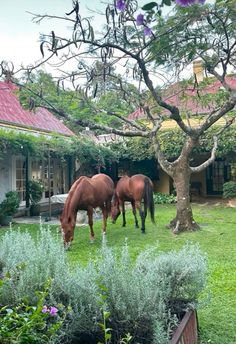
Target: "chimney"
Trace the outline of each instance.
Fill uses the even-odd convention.
[[[198,83],[199,83],[204,80],[203,65],[202,60],[197,60],[193,61],[193,73],[195,78],[197,82]]]

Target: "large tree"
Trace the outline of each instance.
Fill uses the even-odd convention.
[[[50,15],[35,15],[34,20],[39,21],[53,18],[72,25],[71,34],[67,37],[57,36],[56,31],[42,37],[41,50],[45,61],[59,59],[65,63],[64,73],[59,81],[71,81],[77,91],[83,90],[84,102],[93,107],[94,112],[102,116],[114,117],[125,124],[123,129],[97,123],[96,116],[90,116],[82,121],[74,118],[75,123],[129,137],[150,137],[157,158],[163,170],[173,179],[177,194],[177,213],[170,225],[174,232],[197,229],[198,226],[194,220],[189,195],[190,174],[202,171],[214,161],[217,147],[217,138],[233,121],[235,114],[233,110],[236,103],[236,91],[230,84],[227,74],[235,65],[236,40],[235,36],[236,22],[236,0],[224,1],[218,0],[213,4],[206,5],[203,1],[177,0],[177,6],[173,3],[167,16],[166,5],[170,5],[171,1],[152,2],[145,5],[142,13],[136,0],[118,0],[104,8],[106,23],[101,31],[96,33],[91,19],[83,18],[80,12],[78,1],[73,1],[73,9],[61,17]],[[133,102],[142,109],[148,120],[139,122],[129,119],[123,110],[119,111],[105,108],[96,99],[97,89],[105,90],[104,84],[113,79],[113,85],[124,101]],[[184,141],[180,155],[173,161],[168,161],[162,152],[159,140],[159,130],[166,119],[175,121],[184,136]],[[210,110],[201,120],[197,126],[193,126],[190,117],[198,114],[187,111],[168,101],[167,88],[183,94],[190,89],[197,89],[195,101],[210,105]],[[202,61],[211,83],[217,79],[224,91],[215,99],[204,94],[205,85],[194,79],[184,83],[178,83],[181,73],[198,57]],[[192,152],[199,145],[204,134],[221,118],[228,115],[225,126],[212,136],[212,150],[208,159],[200,165],[192,167],[190,163]],[[135,91],[131,96],[129,88],[131,77],[140,94]],[[68,62],[76,60],[76,68],[68,72]],[[94,63],[86,63],[88,57],[93,57]],[[157,78],[162,79],[162,83],[156,86]],[[190,6],[180,7],[178,3],[188,5],[195,3]],[[63,111],[62,116],[71,117]],[[96,97],[91,101],[92,96]]]

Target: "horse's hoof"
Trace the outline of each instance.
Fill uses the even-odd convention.
[[[142,234],[146,234],[145,230],[142,230],[141,232]]]

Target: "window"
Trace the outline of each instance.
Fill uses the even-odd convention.
[[[21,158],[16,158],[16,192],[17,190],[20,198],[20,202],[25,201],[26,197],[26,162],[24,158],[23,157]]]

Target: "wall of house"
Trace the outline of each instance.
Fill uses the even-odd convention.
[[[196,174],[192,174],[191,179],[190,186],[192,182],[193,183],[197,182],[201,184],[200,187],[200,196],[206,196],[207,193],[206,188],[206,171],[204,170]]]
[[[0,203],[5,197],[5,193],[12,190],[12,160],[7,157],[9,156],[5,156],[0,159]]]
[[[4,154],[0,160],[0,203],[5,197],[5,193],[9,191],[16,190],[17,181],[16,180],[16,159],[21,160],[23,164],[25,161],[25,156],[14,156],[11,154]],[[69,171],[68,167],[66,163],[62,163],[59,159],[51,158],[51,194],[67,193],[69,189],[69,179],[68,175]],[[44,161],[30,157],[29,160],[29,179],[36,179],[43,181],[46,186],[48,183],[48,178],[47,180],[48,172],[47,168],[48,164],[48,160],[44,160]],[[48,192],[44,192],[43,199],[42,197],[41,203],[48,201]],[[25,207],[25,201],[22,201],[20,206]],[[25,170],[22,174],[22,178],[25,179]]]
[[[159,180],[155,180],[153,181],[154,187],[154,192],[164,193],[169,194],[170,190],[170,178],[164,171],[160,169],[159,172]]]

